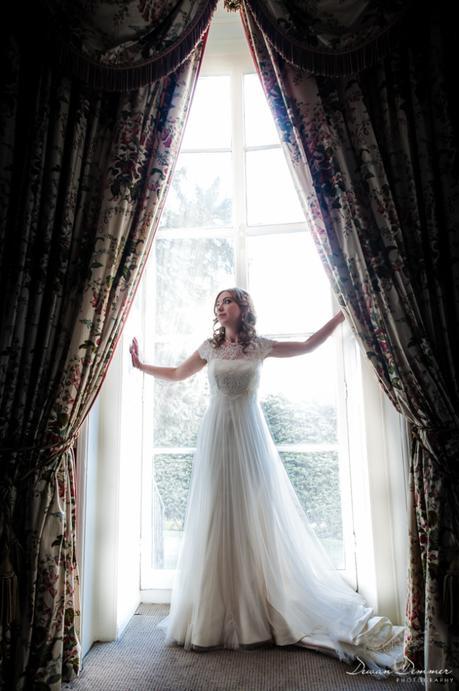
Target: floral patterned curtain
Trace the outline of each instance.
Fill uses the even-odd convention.
[[[459,469],[459,367],[457,346],[459,331],[459,230],[458,131],[454,127],[449,58],[445,57],[446,46],[453,46],[446,18],[410,16],[400,31],[411,38],[363,73],[338,77],[317,76],[286,61],[263,30],[249,0],[242,4],[242,18],[262,82],[272,110],[325,268],[362,346],[373,365],[380,382],[396,408],[408,418],[412,432],[410,480],[411,511],[409,588],[405,653],[419,669],[458,669],[459,579]]]
[[[56,690],[77,675],[80,666],[78,576],[75,554],[75,482],[73,446],[80,427],[98,393],[126,319],[153,240],[176,159],[203,52],[205,36],[173,72],[131,91],[111,93],[93,89],[40,56],[25,40],[13,37],[3,44],[0,114],[0,318],[0,606],[1,686],[8,689],[39,688]]]
[[[205,31],[217,4],[217,0],[90,0],[41,0],[42,12],[46,21],[42,22],[42,44],[48,42],[55,60],[65,64],[71,74],[84,80],[86,84],[98,89],[122,91],[149,84],[175,70],[188,58]]]

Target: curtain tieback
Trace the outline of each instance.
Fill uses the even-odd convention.
[[[443,614],[447,623],[450,625],[455,626],[459,625],[459,599],[458,595],[459,591],[459,553],[453,559],[443,579]]]
[[[3,628],[8,626],[17,619],[18,586],[16,574],[10,558],[10,552],[8,543],[4,545],[3,555],[0,564],[0,624]],[[0,456],[8,454],[25,454],[31,452],[35,452],[39,454],[50,453],[46,463],[43,467],[47,467],[58,457],[73,446],[78,436],[78,432],[76,432],[64,440],[56,443],[44,446],[32,446],[0,448]],[[16,482],[19,483],[23,481],[36,471],[37,467],[34,463],[32,468],[26,473],[18,478]]]
[[[3,632],[13,621],[17,620],[17,577],[14,571],[10,558],[8,549],[6,549],[0,564],[0,622]]]
[[[431,433],[436,437],[448,437],[459,438],[459,423],[455,424],[432,426],[424,426],[413,423],[411,427],[411,433],[413,437],[416,436],[418,437],[422,434],[427,434]]]
[[[411,428],[411,437],[412,441],[416,441],[431,454],[434,461],[445,476],[449,477],[453,480],[459,479],[459,466],[456,459],[459,445],[459,423],[454,423],[445,425],[431,426],[423,426],[412,423]],[[452,485],[450,489],[454,489]]]
[[[451,562],[443,578],[442,599],[442,607],[444,619],[449,626],[459,626],[459,551],[456,546],[450,554]],[[431,434],[430,443],[450,441],[454,444],[459,445],[459,425],[450,424],[441,426],[424,426],[412,425],[411,432],[413,438],[416,438],[423,444],[425,440],[424,435]],[[450,496],[449,502],[451,506],[455,506],[454,498],[456,483],[455,481],[458,475],[458,471],[457,466],[449,468],[444,467],[447,476],[450,475],[449,481],[444,483],[445,490]],[[458,517],[453,515],[453,519]]]
[[[47,453],[51,453],[50,454],[45,465],[46,467],[52,463],[56,458],[71,448],[75,443],[79,433],[79,430],[68,438],[50,445],[42,446],[38,446],[10,447],[0,448],[0,456],[10,454],[17,454],[22,455],[33,451],[39,455]],[[19,481],[22,481],[31,475],[35,471],[35,466],[24,475],[19,477]]]

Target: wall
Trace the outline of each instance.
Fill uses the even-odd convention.
[[[404,419],[399,415],[380,386],[372,367],[365,355],[361,353],[360,360],[363,407],[361,413],[363,428],[362,440],[364,445],[367,462],[361,477],[355,479],[354,486],[357,526],[357,557],[359,574],[359,589],[379,613],[386,615],[395,623],[402,624],[404,620],[406,592],[406,580],[408,564],[408,524],[407,501],[408,454]]]
[[[78,457],[79,533],[82,537],[79,547],[79,557],[82,593],[82,639],[83,655],[87,652],[94,641],[114,640],[120,636],[140,601],[140,551],[142,412],[142,379],[131,366],[129,352],[130,330],[136,327],[137,310],[133,310],[133,314],[115,353],[102,389],[81,433]]]

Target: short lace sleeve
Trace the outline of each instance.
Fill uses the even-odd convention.
[[[261,357],[263,358],[267,357],[270,353],[275,342],[276,341],[263,337],[258,337],[258,346]]]
[[[201,358],[207,361],[209,361],[211,350],[209,339],[207,339],[198,347],[198,352]]]

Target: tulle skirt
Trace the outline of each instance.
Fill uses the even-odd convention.
[[[194,461],[183,536],[172,593],[170,613],[158,626],[166,631],[166,644],[198,650],[220,647],[231,648],[250,647],[270,642],[280,646],[293,644],[323,651],[348,661],[358,658],[371,669],[401,668],[404,662],[403,651],[404,627],[392,625],[388,618],[375,615],[362,596],[353,590],[336,570],[309,523],[275,447],[256,396],[234,396],[214,395],[200,428]]]

